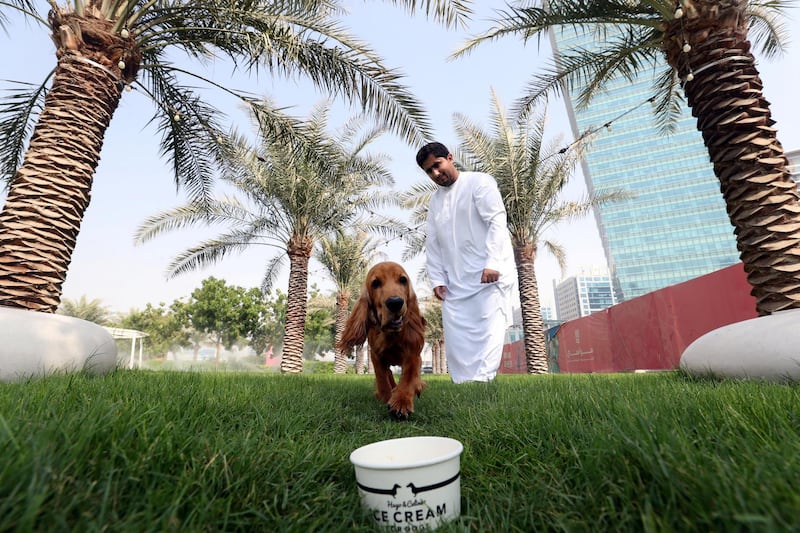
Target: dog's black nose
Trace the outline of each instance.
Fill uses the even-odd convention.
[[[401,297],[389,297],[385,302],[386,307],[392,312],[399,312],[402,308],[404,304],[404,299]]]

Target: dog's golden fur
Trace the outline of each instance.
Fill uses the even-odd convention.
[[[400,264],[393,262],[381,262],[372,267],[368,272],[361,295],[350,315],[341,338],[337,344],[337,348],[346,351],[367,341],[375,375],[376,397],[387,405],[393,417],[405,420],[414,409],[414,396],[419,397],[426,385],[420,377],[421,365],[421,353],[424,343],[425,320],[420,312],[417,299],[408,275]],[[391,369],[392,364],[402,368],[400,380],[397,384]]]

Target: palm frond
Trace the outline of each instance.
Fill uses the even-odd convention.
[[[7,29],[10,19],[6,11],[6,10],[19,12],[24,15],[27,19],[31,19],[44,26],[47,26],[47,20],[39,14],[33,1],[31,0],[2,0],[0,3],[0,29]]]
[[[514,104],[513,111],[518,115],[525,115],[537,104],[550,95],[562,95],[565,90],[575,94],[576,108],[585,108],[594,97],[601,92],[609,81],[620,76],[632,80],[650,70],[658,66],[661,59],[658,42],[651,29],[647,28],[648,36],[628,34],[625,38],[609,41],[600,51],[581,48],[573,48],[558,54],[549,67],[542,73],[533,78],[526,86],[525,95]],[[636,44],[637,39],[641,39],[644,43]]]
[[[233,232],[214,239],[207,240],[178,254],[169,264],[167,268],[167,278],[172,279],[182,274],[199,269],[217,263],[230,254],[245,251],[252,243],[247,241],[246,237],[237,232]]]
[[[368,227],[371,234],[382,236],[389,239],[403,237],[409,230],[405,223],[396,218],[383,215],[369,217],[365,220],[364,227]]]
[[[349,151],[354,157],[363,153],[365,149],[389,131],[390,128],[385,124],[377,123],[366,129],[362,126],[367,117],[361,116],[352,131],[357,132],[357,136],[349,137],[346,132],[342,132],[340,137],[344,144],[351,146]],[[383,154],[378,154],[372,153],[371,159],[377,159],[383,161],[388,161],[390,156]]]
[[[398,197],[399,204],[404,208],[412,211],[412,221],[417,222],[424,222],[431,196],[436,190],[437,185],[430,180],[414,183],[410,188],[400,193]]]
[[[749,19],[749,26],[748,35],[754,43],[756,48],[765,58],[770,59],[785,53],[789,35],[785,22],[786,11],[794,4],[783,0],[767,0],[765,1],[748,1],[747,6],[747,12]]]
[[[681,118],[685,103],[676,72],[672,68],[668,68],[662,75],[656,77],[655,90],[655,96],[651,100],[655,105],[655,114],[656,124],[659,131],[665,134],[675,132],[678,121]]]
[[[566,251],[562,245],[556,241],[549,239],[541,241],[540,246],[544,247],[555,260],[559,267],[562,277],[566,275],[566,269],[567,265],[566,256]]]
[[[454,129],[462,145],[453,149],[454,159],[458,160],[465,169],[493,174],[493,166],[498,163],[491,155],[495,138],[486,133],[480,125],[462,113],[453,113],[453,120]]]
[[[403,241],[405,245],[401,256],[404,261],[410,261],[424,252],[426,236],[425,232],[420,229],[422,228],[415,228],[403,237]],[[427,275],[427,270],[424,265],[425,271]]]
[[[424,12],[427,16],[442,23],[447,27],[466,27],[468,21],[472,11],[469,6],[470,2],[466,0],[425,0],[420,3],[419,9]],[[396,5],[404,5],[412,16],[417,9],[417,2],[414,0],[387,0]]]
[[[518,36],[525,42],[536,38],[539,45],[547,30],[558,28],[572,28],[577,30],[597,32],[601,37],[606,27],[611,28],[627,25],[658,28],[662,18],[651,2],[618,2],[611,0],[603,0],[588,2],[569,0],[547,2],[545,6],[525,6],[519,7],[509,6],[507,10],[498,10],[492,21],[493,27],[481,34],[472,37],[449,56],[454,59],[468,54],[478,46],[490,42],[509,36]],[[663,8],[667,7],[667,2],[657,2]]]
[[[348,162],[344,162],[342,176],[346,181],[358,180],[374,186],[390,186],[394,185],[394,174],[384,165],[390,159],[378,154],[374,154],[367,158],[357,158]]]
[[[218,110],[202,101],[192,90],[179,84],[169,65],[162,64],[145,71],[151,81],[152,97],[158,104],[156,115],[151,119],[158,122],[158,130],[162,136],[161,150],[172,165],[176,186],[185,189],[192,200],[206,202],[210,201],[217,167],[223,158],[222,147],[220,139],[224,139],[224,134],[217,122],[221,114]]]
[[[140,225],[134,233],[134,243],[143,244],[162,234],[177,230],[209,225],[233,223],[238,225],[251,218],[251,212],[235,198],[223,197],[210,202],[194,202],[147,217]]]
[[[267,264],[260,288],[263,293],[268,293],[271,289],[274,283],[285,264],[288,259],[286,253],[282,254],[277,254],[270,259]]]
[[[622,189],[614,189],[585,195],[582,199],[573,201],[565,202],[552,209],[549,213],[546,229],[553,225],[563,222],[573,222],[584,217],[594,208],[610,203],[623,201],[631,199],[636,196],[629,191]]]
[[[428,180],[413,184],[409,189],[402,191],[398,197],[399,203],[404,208],[411,211],[410,224],[403,236],[404,248],[402,255],[403,260],[410,260],[423,252],[425,247],[425,227],[430,199],[437,187],[433,181]]]
[[[45,96],[47,91],[46,86],[52,74],[52,72],[41,85],[35,85],[22,82],[8,82],[20,88],[18,89],[9,89],[10,94],[0,101],[0,117],[4,117],[0,123],[0,181],[7,181],[11,179],[21,163],[25,147],[35,125],[36,118],[43,108]]]
[[[497,41],[507,36],[522,36],[524,43],[534,35],[541,39],[541,33],[547,26],[548,15],[545,10],[537,7],[523,8],[516,8],[509,6],[509,11],[498,10],[493,21],[496,25],[483,33],[470,37],[460,46],[450,54],[449,59],[458,59],[469,54],[478,46]]]

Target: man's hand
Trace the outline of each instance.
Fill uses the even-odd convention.
[[[493,283],[499,281],[499,272],[491,269],[484,269],[482,273],[481,279],[481,283]]]
[[[443,284],[439,286],[437,286],[433,289],[435,297],[443,302],[445,299],[446,292],[446,288]]]

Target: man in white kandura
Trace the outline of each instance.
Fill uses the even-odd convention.
[[[437,298],[443,301],[442,312],[445,346],[448,369],[454,383],[494,380],[500,364],[506,329],[511,323],[511,299],[516,280],[516,267],[507,222],[506,210],[494,177],[484,173],[460,171],[453,164],[453,156],[443,144],[434,141],[422,147],[416,155],[416,162],[439,187],[433,195],[428,208],[426,248],[428,273]]]

